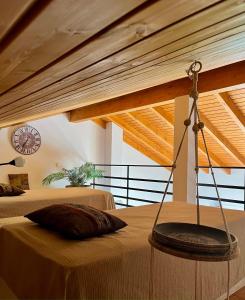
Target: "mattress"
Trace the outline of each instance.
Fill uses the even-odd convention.
[[[153,282],[152,299],[177,300],[195,300],[195,262],[175,257],[153,249],[152,271],[151,267],[151,248],[147,240],[159,205],[153,205],[110,211],[115,215],[126,221],[128,226],[116,233],[100,237],[78,241],[67,240],[56,234],[40,227],[22,217],[0,219],[0,275],[19,299],[97,299],[126,299],[130,300],[149,299],[150,283]],[[224,294],[226,289],[227,269],[227,262],[200,262],[198,276],[198,299],[207,300],[216,299]],[[245,278],[245,213],[240,211],[225,210],[230,230],[238,237],[241,253],[239,257],[231,262],[231,286],[235,286]],[[183,203],[165,203],[160,221],[196,222],[196,206]],[[218,227],[222,227],[222,221],[220,211],[216,208],[201,206],[201,223]]]
[[[112,194],[108,192],[100,190],[87,188],[71,187],[73,188],[47,189],[39,189],[27,190],[26,193],[22,194],[18,196],[4,197],[0,197],[0,218],[13,217],[18,216],[22,216],[30,212],[44,207],[53,204],[65,203],[69,203],[89,205],[101,210],[109,210],[115,208],[115,206]]]

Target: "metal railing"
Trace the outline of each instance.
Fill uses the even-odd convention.
[[[95,179],[93,182],[93,188],[97,187],[106,189],[110,189],[114,196],[116,205],[120,207],[129,207],[147,204],[159,203],[161,201],[161,197],[163,193],[164,186],[167,182],[167,180],[156,179],[140,177],[141,176],[132,176],[132,170],[136,168],[155,168],[169,168],[172,166],[166,165],[155,165],[111,164],[94,164],[95,168],[105,168],[105,174],[101,183],[101,178],[98,183]],[[243,185],[225,184],[217,184],[220,191],[231,191],[240,191],[240,195],[239,199],[232,199],[228,197],[221,197],[222,203],[228,203],[230,208],[234,208],[230,205],[239,205],[239,209],[245,210],[245,167],[213,167],[213,169],[222,169],[243,170]],[[200,193],[199,197],[201,204],[207,204],[207,201],[213,201],[218,203],[217,197]],[[148,188],[135,186],[135,182],[143,183],[157,184],[161,184],[161,188]],[[112,176],[111,174],[119,172],[112,172],[111,168],[122,168],[126,176]],[[199,187],[213,189],[215,184],[199,182]],[[168,191],[167,195],[172,197],[172,186],[173,182],[171,181],[170,191]],[[137,193],[144,193],[144,196],[132,196],[132,192]],[[119,185],[113,182],[120,180]],[[209,168],[205,166],[200,166],[200,168]],[[105,175],[107,171],[111,175]],[[159,199],[156,199],[156,195],[159,195]],[[171,201],[171,198],[167,199]]]

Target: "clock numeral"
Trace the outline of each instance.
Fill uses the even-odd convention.
[[[23,154],[31,154],[31,153],[30,149],[25,148],[23,152],[25,153]]]

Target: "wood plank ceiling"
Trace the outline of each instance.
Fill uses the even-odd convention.
[[[113,98],[184,77],[186,67],[195,59],[202,60],[205,71],[240,61],[245,59],[245,2],[236,0],[221,1],[217,0],[116,0],[41,0],[9,0],[0,2],[0,127],[6,126],[57,113]],[[139,130],[146,127],[142,122],[149,118],[154,122],[160,119],[160,114],[154,109],[120,116],[120,122],[134,122]],[[170,154],[171,133],[166,136],[166,141],[154,134],[153,144],[166,147],[166,161]],[[224,113],[232,119],[231,109],[236,114],[227,101],[220,98],[214,101],[222,101]],[[229,152],[217,142],[217,159],[222,151]],[[133,134],[128,132],[125,138],[134,142]],[[164,108],[171,116],[171,105]],[[228,142],[235,148],[235,137]],[[241,112],[240,102],[235,104]],[[148,135],[152,134],[152,130],[147,128]],[[204,99],[200,106],[206,106]],[[159,126],[165,126],[162,119]],[[167,124],[169,132],[173,129]],[[224,155],[224,164],[228,160]],[[234,164],[239,162],[234,158]]]
[[[237,90],[205,96],[200,96],[198,105],[201,120],[205,123],[204,131],[210,156],[214,166],[245,166],[245,89]],[[113,122],[123,129],[124,137],[124,141],[134,148],[147,156],[157,163],[164,165],[172,165],[173,157],[174,114],[174,101],[172,100],[160,105],[144,108],[115,112],[106,116],[94,119],[99,125],[105,127],[106,122]],[[205,148],[200,135],[199,136],[199,165],[204,166],[208,165]]]

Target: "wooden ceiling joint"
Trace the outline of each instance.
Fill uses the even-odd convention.
[[[168,148],[166,149],[173,150],[173,145],[170,143],[160,135],[159,136],[159,132],[157,132],[156,128],[154,128],[148,121],[147,124],[139,115],[132,113],[130,113],[128,111],[127,115],[137,123],[144,128],[145,131],[147,132],[162,143]],[[172,159],[173,158],[169,159],[172,160]]]
[[[238,151],[230,142],[221,132],[222,131],[217,130],[203,113],[199,112],[200,119],[205,125],[204,130],[208,132],[219,145],[237,161],[240,166],[244,166],[245,164],[245,159],[243,155],[238,152]]]
[[[104,129],[106,129],[106,124],[107,122],[102,119],[92,119],[93,122],[96,123],[96,124]]]
[[[132,126],[127,122],[126,122],[119,117],[117,116],[110,116],[112,117],[107,117],[107,119],[116,124],[129,134],[133,135],[135,139],[140,140],[142,144],[147,145],[147,147],[151,149],[152,153],[153,152],[161,158],[164,165],[171,165],[172,163],[172,159],[165,154],[162,150],[162,149],[161,145],[157,142],[148,138],[147,135],[145,135],[140,132]]]
[[[244,134],[245,132],[245,118],[242,113],[235,104],[232,100],[227,92],[223,92],[225,93],[220,93],[216,94],[216,96],[218,100],[225,109],[236,124],[241,130]]]
[[[158,153],[156,153],[150,149],[148,145],[143,142],[141,140],[130,133],[128,132],[124,132],[123,134],[123,138],[124,142],[131,146],[131,147],[135,149],[158,164],[162,165],[166,165],[166,161],[160,157],[159,157]],[[169,169],[168,167],[167,169]]]
[[[174,123],[171,117],[171,116],[166,113],[162,113],[164,112],[157,107],[155,107],[151,109],[161,118],[174,130]],[[222,160],[217,157],[212,151],[209,151],[209,154],[212,162],[217,166],[225,166],[225,165]],[[199,142],[199,149],[203,155],[204,154],[206,157],[206,152],[205,147],[201,144]],[[231,172],[231,170],[229,169],[223,169],[223,170],[226,174],[230,174]]]

